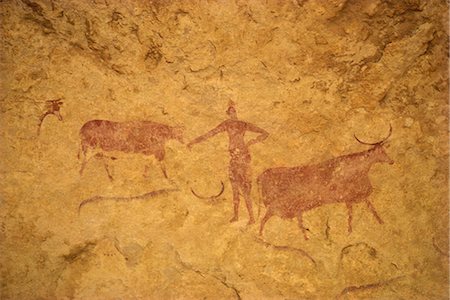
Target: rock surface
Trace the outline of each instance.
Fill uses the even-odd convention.
[[[448,253],[448,5],[446,1],[398,0],[187,1],[137,0],[0,0],[1,23],[0,182],[1,299],[436,299],[448,299]],[[347,232],[347,210],[344,203],[332,203],[306,211],[302,218],[310,239],[305,240],[294,219],[270,218],[262,236],[258,234],[261,215],[254,225],[247,225],[248,215],[242,199],[239,222],[231,223],[233,193],[228,176],[228,140],[224,133],[189,149],[174,138],[165,144],[165,163],[169,180],[162,176],[157,158],[138,154],[114,153],[114,159],[92,157],[81,176],[79,170],[80,129],[88,120],[101,119],[117,121],[149,120],[184,129],[184,142],[190,141],[225,120],[229,100],[235,101],[238,117],[268,131],[269,138],[251,147],[254,211],[265,208],[259,201],[256,179],[266,168],[315,164],[342,155],[371,149],[357,142],[352,135],[373,143],[385,137],[391,124],[393,130],[385,149],[395,164],[375,164],[368,173],[373,189],[370,199],[384,223],[380,225],[364,203],[353,206],[353,232]],[[223,181],[225,193],[212,199],[199,199],[191,193],[190,188],[202,195],[215,195]],[[61,120],[51,113],[39,122],[44,113],[56,108],[48,100],[58,100]],[[119,201],[161,189],[170,189],[167,193]],[[81,201],[96,198],[79,209]]]

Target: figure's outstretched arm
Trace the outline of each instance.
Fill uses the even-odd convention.
[[[224,131],[225,130],[225,126],[223,122],[208,132],[196,138],[190,142],[189,142],[187,146],[190,148],[195,144],[202,142],[219,133]]]
[[[261,142],[266,139],[269,135],[269,133],[263,129],[256,126],[250,123],[247,123],[246,125],[246,129],[249,131],[261,134],[256,137],[257,138],[252,139],[247,142],[247,146],[248,146]]]

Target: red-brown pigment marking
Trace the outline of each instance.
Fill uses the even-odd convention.
[[[203,200],[207,200],[213,203],[215,203],[217,201],[218,197],[220,197],[224,191],[224,184],[221,180],[221,190],[216,195],[210,196],[204,196],[198,195],[191,187],[191,191],[194,196],[198,198]]]
[[[149,192],[141,195],[135,196],[125,196],[121,197],[111,196],[96,196],[82,201],[79,205],[78,209],[78,213],[80,213],[82,207],[87,204],[89,203],[98,202],[105,200],[121,201],[142,200],[148,198],[154,197],[162,194],[166,194],[173,191],[178,191],[178,189],[174,188],[170,188],[168,189],[162,189]]]
[[[37,135],[39,136],[40,134],[41,126],[45,118],[49,115],[55,115],[61,122],[63,119],[61,113],[60,115],[60,110],[61,106],[63,103],[60,97],[59,99],[51,100],[47,100],[46,103],[46,110],[41,116],[39,120],[37,131]]]
[[[433,237],[432,242],[433,246],[437,252],[443,256],[447,257],[447,258],[449,257],[449,253],[448,251],[446,252],[441,249],[437,244],[435,238],[436,237]]]
[[[99,157],[107,157],[103,153],[110,151],[117,151],[125,153],[138,153],[150,156],[154,156],[158,161],[165,178],[168,178],[164,163],[165,153],[165,141],[172,139],[176,139],[183,144],[182,129],[178,127],[174,127],[150,121],[139,121],[117,122],[102,120],[91,120],[84,124],[80,130],[81,144],[78,159],[82,153],[82,165],[80,171],[81,176],[87,163],[87,154],[88,150],[93,150],[97,152],[94,156]],[[104,162],[108,177],[112,180],[107,164]]]
[[[258,237],[255,237],[255,241],[262,244],[267,247],[271,247],[277,250],[288,251],[299,253],[303,256],[307,257],[316,267],[316,263],[317,264],[313,257],[306,252],[306,251],[302,249],[289,246],[285,246],[275,245],[268,242]]]
[[[336,299],[340,299],[344,296],[350,293],[360,291],[366,290],[373,289],[385,286],[397,280],[406,277],[404,276],[400,276],[387,280],[375,283],[365,285],[357,286],[351,286],[344,288],[340,294],[336,297]]]
[[[294,167],[279,167],[265,170],[257,179],[264,205],[267,209],[260,226],[260,234],[262,234],[265,223],[274,215],[289,219],[296,217],[298,221],[298,225],[307,240],[306,230],[302,222],[302,213],[309,210],[326,204],[337,203],[345,203],[348,210],[348,232],[352,232],[352,205],[361,202],[365,202],[378,222],[383,223],[372,204],[367,197],[373,192],[368,173],[373,163],[393,163],[392,159],[386,154],[383,145],[392,133],[392,126],[388,136],[380,142],[370,144],[362,142],[355,136],[359,142],[373,147],[367,151],[341,156],[318,164]]]
[[[268,133],[264,130],[250,123],[238,119],[236,110],[233,102],[230,102],[226,112],[229,118],[221,123],[216,127],[205,134],[198,137],[189,143],[188,146],[190,148],[195,144],[206,140],[219,133],[224,132],[228,133],[229,139],[229,152],[231,157],[229,167],[229,178],[231,183],[233,194],[234,214],[230,222],[234,222],[238,220],[238,214],[240,199],[239,195],[242,194],[246,202],[246,206],[249,214],[249,224],[255,223],[253,212],[252,204],[250,196],[252,186],[250,165],[251,159],[249,147],[254,144],[263,141],[268,137]],[[246,142],[244,138],[246,132],[252,132],[259,133],[259,136]]]

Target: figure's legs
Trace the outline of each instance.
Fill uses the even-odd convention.
[[[262,235],[265,224],[273,215],[272,211],[271,211],[270,207],[267,207],[267,210],[262,220],[261,221],[259,233],[259,235]]]
[[[251,195],[251,190],[252,184],[251,186],[251,181],[247,178],[243,184],[242,183],[241,188],[248,212],[249,216],[249,220],[248,223],[249,225],[255,223],[255,221],[253,211],[252,203],[250,195]]]
[[[373,214],[374,216],[380,224],[383,224],[384,223],[380,217],[379,216],[371,202],[368,200],[366,200],[366,202],[369,208]]]
[[[300,210],[297,215],[297,219],[299,228],[301,229],[304,236],[305,240],[308,240],[309,239],[306,233],[307,229],[303,226],[302,217],[302,213]]]
[[[230,180],[233,194],[233,212],[234,210],[233,218],[229,221],[232,222],[238,221],[238,214],[240,201],[239,194],[239,187],[237,183],[234,180],[232,176],[230,176]]]
[[[348,233],[351,233],[352,231],[352,203],[347,202],[346,204],[348,212]]]

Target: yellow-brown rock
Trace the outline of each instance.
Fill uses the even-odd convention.
[[[0,0],[1,35],[0,156],[0,299],[449,299],[448,246],[448,2],[440,0],[251,0],[164,1],[160,0]],[[274,175],[259,185],[256,178],[266,170],[274,167],[321,166],[320,162],[381,146],[394,164],[376,163],[367,171],[355,171],[358,176],[349,176],[344,162],[326,164],[327,167],[298,168],[295,186]],[[164,129],[143,129],[158,146],[150,152],[136,151],[146,139],[135,130],[142,120],[165,125]],[[293,212],[293,217],[271,216],[260,236],[260,222],[275,203],[287,203],[283,213]],[[195,145],[191,142],[234,115],[246,123],[230,122],[218,129],[226,131]],[[257,223],[249,225],[245,198],[249,179],[252,184],[250,198]],[[80,132],[89,120],[111,120],[114,124]],[[241,200],[238,221],[230,223],[233,213],[233,187]],[[239,145],[241,130],[258,130],[245,136],[246,141],[261,136],[253,146]],[[386,142],[375,146],[359,144],[353,135],[372,144],[386,137],[391,125],[392,133]],[[105,150],[112,140],[127,141],[126,148]],[[257,189],[262,186],[273,199],[267,204]],[[345,160],[359,166],[369,154]],[[367,177],[373,188],[367,199],[363,199]],[[305,200],[317,196],[316,207],[309,209]],[[352,203],[352,229],[349,233],[348,206]],[[80,174],[85,145],[89,159]],[[301,206],[304,231],[296,223]],[[236,139],[229,152],[228,133]],[[97,134],[108,141],[101,147]]]

